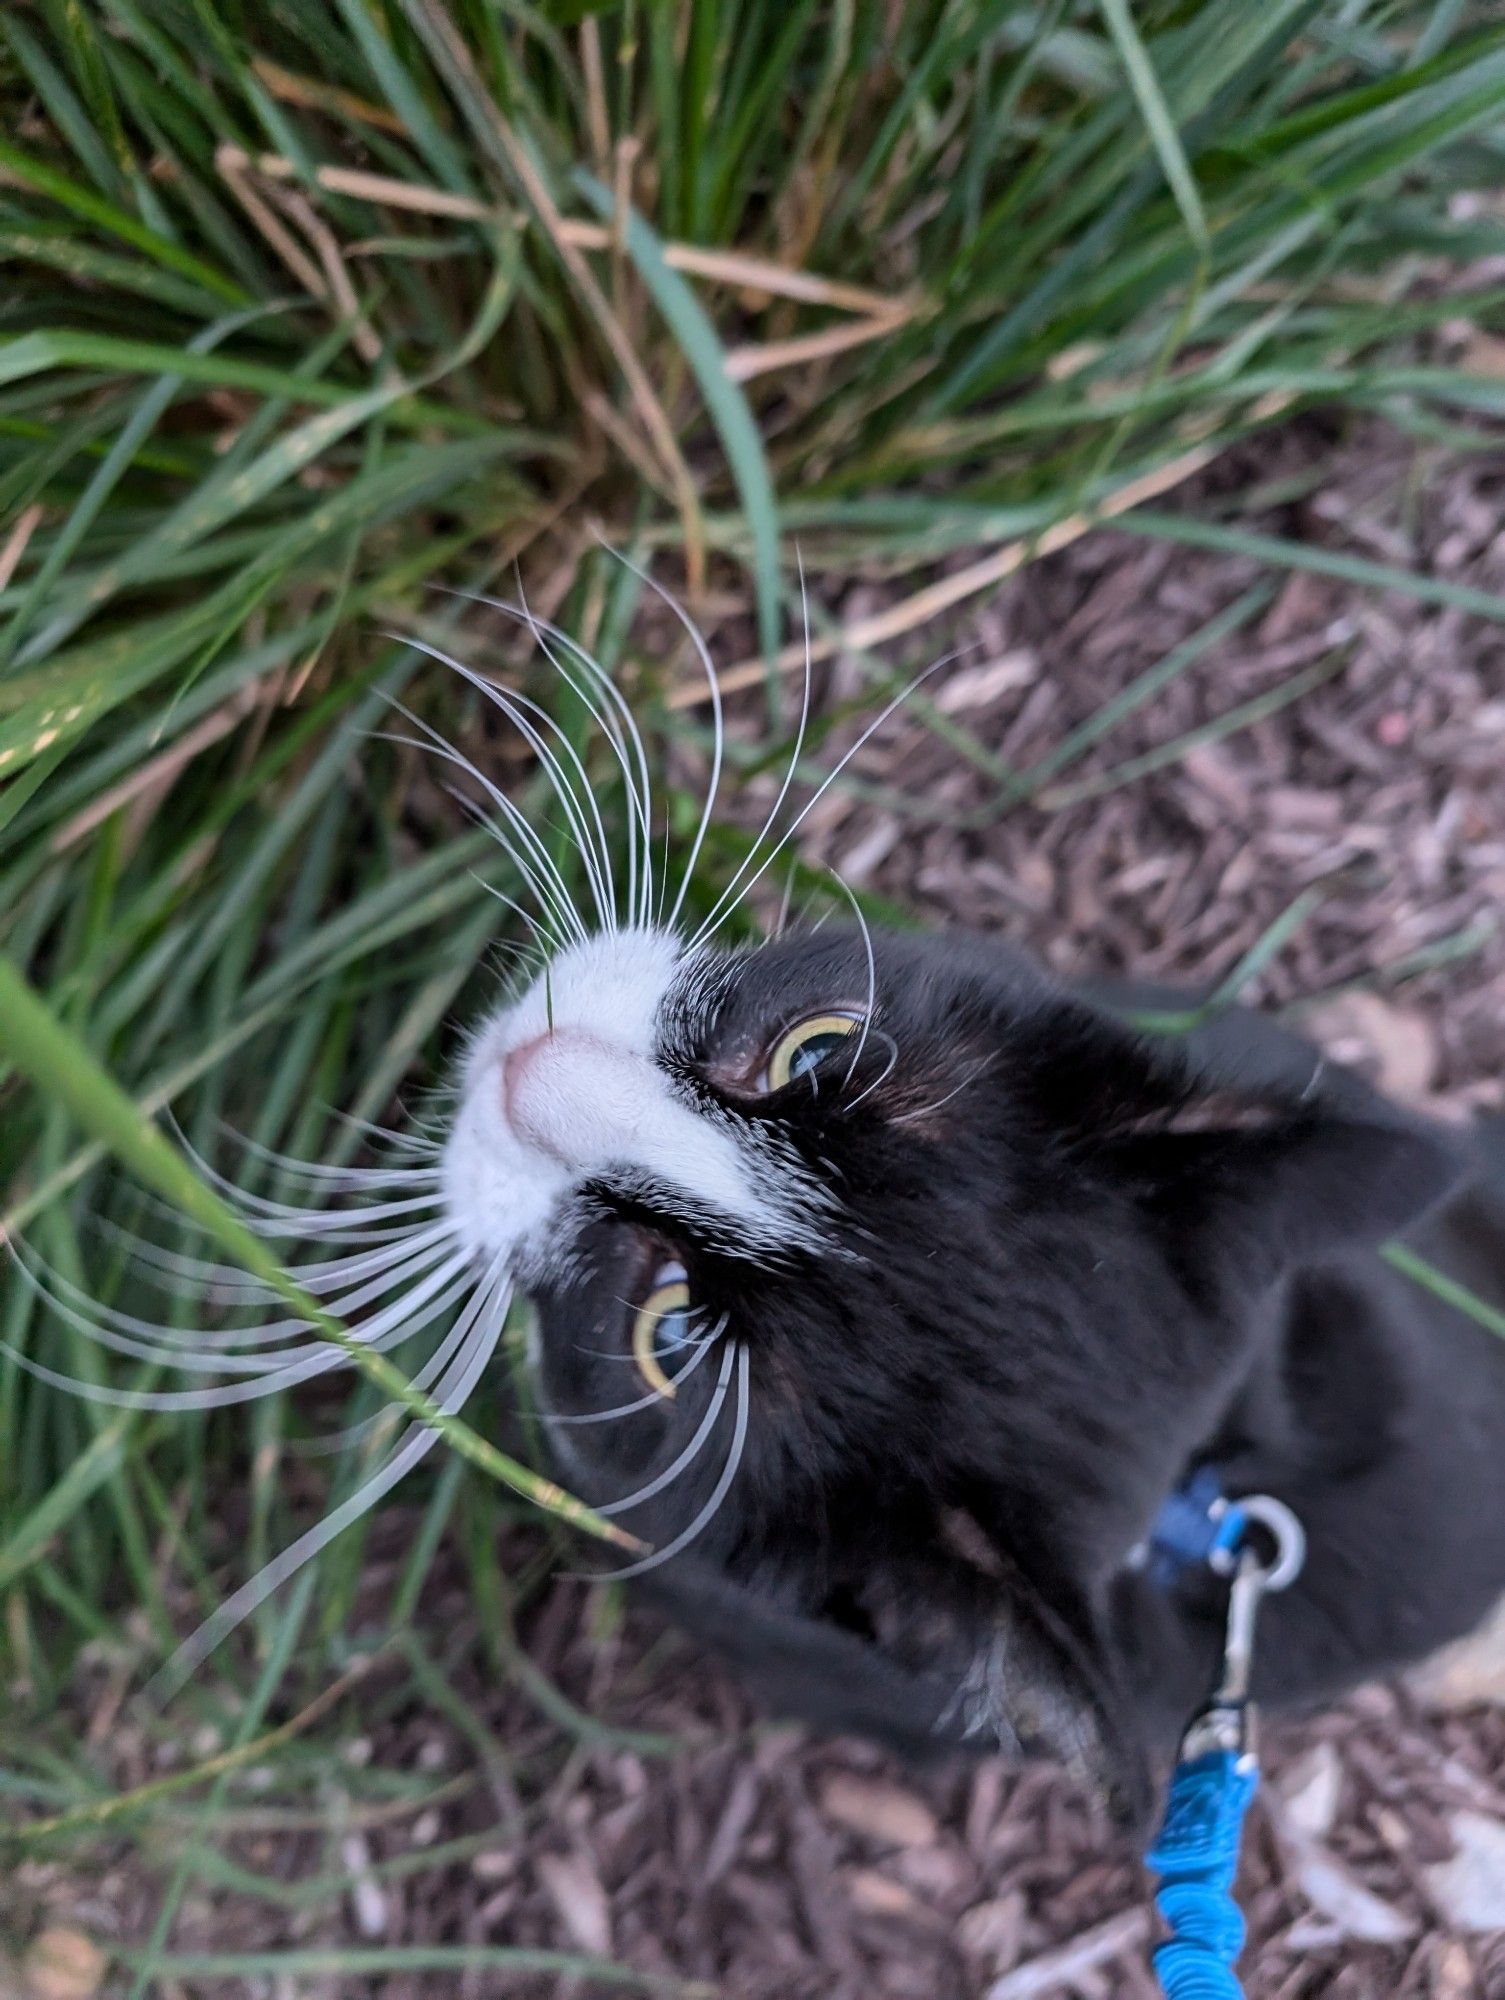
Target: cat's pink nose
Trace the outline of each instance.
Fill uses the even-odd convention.
[[[504,1114],[513,1133],[520,1140],[570,1166],[584,1166],[621,1152],[641,1115],[645,1088],[651,1073],[642,1058],[579,1031],[561,1027],[519,1044],[503,1058],[501,1088]]]
[[[517,1101],[525,1080],[528,1068],[544,1044],[551,1039],[550,1032],[546,1032],[521,1044],[507,1053],[502,1063],[502,1089],[503,1107],[510,1123],[515,1121]]]

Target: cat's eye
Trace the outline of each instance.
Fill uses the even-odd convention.
[[[661,1266],[654,1275],[653,1284],[635,1316],[632,1333],[632,1351],[639,1373],[646,1385],[662,1397],[672,1400],[677,1392],[671,1370],[676,1371],[690,1351],[692,1342],[691,1303],[687,1273],[682,1265],[670,1262]]]
[[[845,1012],[828,1012],[811,1016],[796,1024],[782,1035],[771,1051],[762,1081],[762,1087],[769,1092],[781,1090],[790,1083],[813,1075],[823,1062],[849,1038],[861,1030],[863,1018],[860,1014]]]

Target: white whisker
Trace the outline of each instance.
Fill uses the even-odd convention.
[[[728,1493],[740,1464],[746,1441],[749,1413],[749,1372],[748,1351],[745,1344],[738,1343],[735,1350],[738,1366],[738,1390],[734,1435],[723,1470],[708,1500],[686,1529],[666,1544],[641,1560],[607,1573],[607,1580],[620,1581],[647,1573],[673,1558],[698,1538],[718,1512]]]
[[[446,593],[489,606],[529,630],[554,669],[581,700],[606,737],[620,767],[628,800],[629,876],[627,907],[636,922],[646,926],[650,918],[652,882],[650,829],[652,808],[652,792],[646,748],[632,709],[601,664],[572,635],[534,613],[526,603],[516,604],[482,593],[450,588]],[[549,642],[563,646],[576,660],[593,685],[600,690],[607,707],[599,707],[572,676]],[[630,743],[637,766],[637,780],[625,751]],[[641,866],[637,846],[641,837]]]
[[[890,1122],[896,1124],[911,1122],[915,1119],[928,1116],[942,1108],[978,1080],[995,1059],[991,1054],[982,1059],[949,1093],[934,1102],[891,1117]]]
[[[447,666],[486,698],[511,722],[534,752],[569,820],[569,831],[582,860],[599,921],[607,929],[613,928],[616,893],[609,845],[593,789],[577,751],[557,722],[543,707],[524,694],[500,688],[439,649],[415,639],[411,643],[439,663]],[[536,715],[560,742],[583,787],[589,819],[569,774],[541,731],[526,717]]]
[[[604,1517],[612,1517],[623,1513],[655,1496],[673,1482],[692,1462],[710,1435],[726,1396],[737,1349],[729,1345],[725,1351],[720,1372],[705,1413],[690,1440],[669,1465],[653,1479],[630,1495],[597,1507],[596,1511]]]
[[[149,1341],[135,1339],[79,1312],[45,1285],[10,1246],[26,1282],[49,1309],[95,1343],[146,1362],[184,1372],[232,1375],[245,1379],[205,1390],[119,1390],[52,1371],[16,1350],[6,1349],[31,1373],[92,1400],[118,1407],[169,1410],[214,1408],[264,1397],[313,1377],[354,1363],[342,1347],[325,1339],[308,1321],[291,1318],[237,1337],[250,1346],[289,1334],[310,1336],[273,1354],[247,1353],[226,1356],[187,1348],[180,1329],[160,1328],[92,1302],[96,1313],[108,1312],[119,1324],[150,1336]],[[468,1289],[468,1260],[456,1256],[431,1271],[404,1296],[350,1331],[353,1339],[376,1351],[395,1347],[429,1323]],[[55,1281],[77,1293],[64,1278]],[[211,1347],[215,1336],[200,1336]]]
[[[236,1308],[281,1304],[281,1297],[271,1287],[234,1266],[168,1250],[110,1221],[98,1220],[95,1225],[101,1234],[120,1241],[136,1264],[145,1266],[151,1283],[170,1296],[200,1299],[213,1292],[216,1304]],[[389,1240],[372,1250],[309,1263],[287,1263],[282,1267],[289,1278],[314,1296],[401,1263],[411,1252],[453,1237],[452,1225],[445,1219],[424,1226],[409,1225],[387,1233]],[[180,1284],[166,1283],[168,1276],[182,1280]]]
[[[413,1427],[383,1467],[237,1591],[181,1646],[154,1681],[153,1690],[160,1696],[178,1687],[223,1639],[281,1585],[398,1484],[437,1442],[442,1432],[425,1424]],[[466,1337],[434,1402],[448,1416],[463,1407],[496,1349],[505,1324],[511,1290],[499,1270],[494,1269],[477,1289],[465,1315]]]
[[[882,1072],[869,1083],[858,1095],[847,1102],[845,1109],[849,1114],[890,1076],[898,1061],[898,1047],[896,1042],[882,1030],[875,1030],[875,1034],[877,1038],[888,1043],[890,1053],[888,1062]]]
[[[737,901],[744,898],[793,838],[802,824],[852,760],[899,707],[938,671],[957,656],[952,652],[942,657],[908,683],[864,730],[827,775],[748,881],[741,888]],[[698,944],[724,921],[730,909],[723,911],[721,906],[743,872],[740,868],[691,943]]]
[[[774,828],[796,777],[807,732],[812,699],[813,675],[807,590],[802,561],[799,570],[803,619],[804,653],[801,707],[793,747],[780,787],[763,825],[746,855],[692,941],[692,948],[712,932],[718,923],[735,908],[766,869],[766,862],[739,891],[743,878],[756,864],[760,850]],[[781,841],[769,857],[769,862],[785,843]]]
[[[177,1367],[208,1366],[187,1358],[183,1351],[197,1341],[201,1350],[226,1355],[238,1349],[257,1350],[311,1327],[302,1316],[286,1317],[254,1327],[209,1333],[151,1323],[98,1301],[45,1263],[34,1249],[29,1255],[55,1289],[49,1293],[22,1255],[19,1244],[11,1244],[12,1253],[36,1289],[59,1311],[69,1311],[57,1294],[57,1287],[99,1316],[91,1323],[75,1318],[74,1323],[108,1345],[107,1327],[166,1345],[166,1355]],[[398,1287],[406,1288],[437,1262],[453,1270],[463,1267],[464,1259],[453,1252],[441,1259],[449,1231],[420,1246],[407,1260],[384,1268],[366,1284],[355,1284],[356,1273],[342,1273],[340,1281],[352,1287],[341,1294],[335,1286],[323,1308],[333,1317],[343,1319]],[[264,1359],[254,1362],[249,1358],[219,1367],[218,1372],[243,1372],[268,1365]],[[274,1293],[262,1303],[283,1303]]]
[[[237,1130],[224,1121],[219,1121],[219,1132],[234,1143],[242,1153],[273,1167],[288,1178],[345,1191],[400,1182],[407,1186],[415,1186],[440,1179],[442,1169],[438,1162],[429,1165],[401,1164],[374,1166],[331,1165],[302,1160],[264,1145]]]
[[[656,1405],[662,1401],[660,1393],[655,1390],[629,1403],[600,1411],[562,1414],[545,1410],[543,1419],[547,1425],[574,1426],[607,1421],[626,1416]],[[679,1373],[676,1384],[686,1381],[699,1366],[714,1342],[708,1338],[693,1358]]]
[[[560,932],[584,940],[588,933],[551,855],[514,802],[432,728],[394,700],[390,703],[422,732],[427,740],[421,744],[396,735],[388,738],[440,758],[475,779],[501,817],[501,824],[492,821],[470,801],[466,801],[476,818],[501,847]]]
[[[865,1050],[871,1027],[876,993],[876,973],[875,954],[870,930],[857,897],[835,867],[828,865],[828,871],[849,901],[861,933],[866,957],[867,991],[858,1043],[845,1074],[842,1087],[848,1086]]]

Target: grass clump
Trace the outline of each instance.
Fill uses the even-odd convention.
[[[686,729],[691,663],[633,639],[641,584],[599,546],[632,551],[681,588],[737,685],[766,691],[758,757],[780,753],[796,539],[818,603],[856,575],[882,584],[884,605],[844,638],[862,648],[901,636],[1108,516],[1126,516],[1261,427],[1313,406],[1384,414],[1428,437],[1461,442],[1505,405],[1499,376],[1430,361],[1429,330],[1463,313],[1485,325],[1505,294],[1458,296],[1454,270],[1505,242],[1490,202],[1505,163],[1505,8],[1418,0],[1096,0],[515,5],[495,0],[351,0],[223,9],[203,0],[35,0],[0,22],[0,943],[44,1008],[55,1062],[80,1045],[142,1115],[171,1108],[203,1152],[226,1117],[267,1148],[346,1159],[360,1136],[325,1107],[377,1119],[471,997],[510,881],[408,749],[376,740],[399,693],[455,741],[475,744],[483,721],[465,684],[432,676],[392,627],[475,653],[465,602],[437,588],[527,590],[627,683],[653,743]],[[100,1797],[100,1774],[39,1732],[89,1643],[156,1665],[191,1604],[215,1601],[227,1489],[245,1493],[236,1575],[290,1539],[308,1484],[286,1474],[297,1414],[275,1402],[238,1421],[100,1410],[26,1378],[16,1353],[95,1366],[11,1284],[0,1319],[0,1656],[28,1724],[5,1744],[4,1788],[27,1807],[76,1814]],[[132,1294],[128,1259],[101,1257],[80,1219],[130,1210],[103,1156],[128,1110],[90,1070],[69,1097],[0,1069],[0,1218],[67,1276]],[[256,1644],[193,1696],[226,1743],[253,1743],[273,1701],[296,1704],[347,1649],[365,1531],[351,1531],[256,1629]],[[515,1498],[455,1460],[427,1488],[412,1558],[390,1598],[394,1630],[409,1621],[427,1556],[456,1517],[477,1603],[511,1602],[495,1546]],[[1162,512],[1146,532],[1212,536],[1276,565],[1302,553]],[[36,1064],[38,1011],[22,999],[0,1021],[0,1062]],[[199,1862],[145,1799],[140,1816],[168,1845],[166,1917]],[[743,850],[721,831],[706,842],[695,899],[712,900]],[[578,735],[568,690],[545,674],[531,688]],[[1371,582],[1430,587],[1368,563]],[[844,642],[825,617],[816,656]]]

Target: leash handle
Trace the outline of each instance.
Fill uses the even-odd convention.
[[[1153,1966],[1166,2000],[1243,2000],[1233,1965],[1245,1941],[1246,1925],[1232,1894],[1246,1814],[1259,1782],[1253,1743],[1254,1714],[1249,1689],[1257,1615],[1265,1594],[1284,1589],[1301,1572],[1306,1542],[1298,1520],[1284,1504],[1261,1494],[1228,1505],[1238,1522],[1222,1664],[1217,1688],[1183,1735],[1160,1833],[1146,1863],[1162,1880],[1155,1903],[1171,1935],[1153,1954]],[[1274,1556],[1265,1563],[1251,1544],[1250,1525],[1257,1525],[1274,1541]]]

